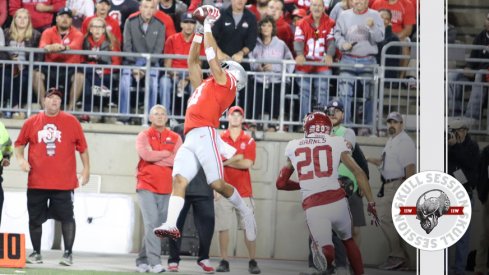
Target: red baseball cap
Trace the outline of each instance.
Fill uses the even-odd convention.
[[[301,18],[306,16],[307,15],[307,11],[303,9],[294,9],[292,13],[292,16],[297,16]]]
[[[235,112],[240,112],[242,116],[243,115],[244,117],[244,111],[241,107],[236,105],[236,106],[231,107],[229,110],[229,114],[231,114]]]

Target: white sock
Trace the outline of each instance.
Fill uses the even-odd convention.
[[[184,205],[184,204],[185,199],[179,196],[172,196],[174,195],[170,196],[168,210],[167,215],[167,219],[165,223],[170,225],[176,227],[177,220]]]
[[[249,210],[249,209],[238,192],[235,187],[233,193],[228,199],[233,205],[236,209],[237,209],[243,214],[248,212]]]

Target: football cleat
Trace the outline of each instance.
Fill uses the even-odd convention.
[[[160,238],[169,237],[176,239],[180,238],[181,236],[180,232],[177,227],[173,226],[170,226],[166,224],[162,224],[161,226],[154,229],[153,231],[156,236]]]

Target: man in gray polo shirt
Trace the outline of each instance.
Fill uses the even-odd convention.
[[[381,264],[378,268],[386,270],[394,270],[409,266],[409,261],[406,244],[398,234],[393,223],[391,211],[392,204],[395,193],[404,180],[408,178],[414,174],[416,170],[416,148],[413,141],[404,130],[403,118],[401,114],[397,112],[391,112],[387,118],[388,132],[390,136],[384,148],[381,158],[367,158],[367,161],[379,167],[383,178],[384,190],[384,196],[378,198],[378,213],[382,230],[389,243],[389,256],[385,263]]]

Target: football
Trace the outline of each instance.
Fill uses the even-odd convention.
[[[202,6],[202,7],[197,8],[193,13],[193,18],[201,24],[203,24],[206,17],[207,17],[208,13],[207,9]]]
[[[195,10],[192,15],[193,15],[193,18],[201,24],[204,24],[204,20],[208,17],[206,16],[211,16],[213,20],[211,21],[214,22],[220,17],[220,13],[219,9],[213,6],[209,5],[203,5]]]

